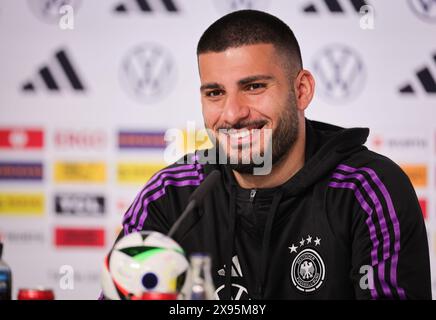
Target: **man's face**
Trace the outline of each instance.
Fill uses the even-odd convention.
[[[293,82],[290,78],[290,72],[284,67],[283,58],[276,50],[272,44],[258,44],[232,48],[217,53],[213,52],[199,55],[199,67],[201,83],[201,96],[205,126],[210,130],[214,137],[226,152],[227,158],[233,157],[238,159],[238,165],[233,165],[233,169],[242,173],[252,173],[253,163],[241,164],[243,153],[250,155],[250,159],[256,154],[264,155],[268,153],[268,148],[272,149],[272,165],[281,159],[290,149],[296,141],[298,134],[298,121]]]

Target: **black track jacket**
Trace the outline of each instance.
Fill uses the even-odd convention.
[[[367,128],[346,129],[306,119],[306,150],[304,167],[283,185],[270,189],[242,189],[237,183],[231,170],[226,165],[204,164],[195,153],[185,156],[185,164],[173,164],[155,174],[140,192],[124,216],[123,226],[124,235],[139,230],[154,230],[166,234],[186,206],[190,195],[213,169],[221,170],[221,181],[206,198],[202,207],[184,220],[174,237],[188,255],[194,252],[206,252],[212,256],[212,270],[217,296],[223,299],[431,299],[431,287],[428,243],[423,216],[414,190],[406,174],[392,160],[368,150],[364,145],[369,133]]]

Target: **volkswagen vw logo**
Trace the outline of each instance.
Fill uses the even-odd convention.
[[[322,49],[319,53],[314,56],[313,69],[321,96],[329,102],[335,104],[347,102],[357,96],[362,90],[364,84],[365,76],[364,63],[360,56],[352,49],[343,45],[332,45]]]
[[[409,0],[408,3],[414,13],[421,19],[428,22],[436,22],[436,0]]]
[[[176,70],[174,60],[168,50],[160,45],[148,43],[137,46],[128,52],[121,63],[120,76],[122,84],[132,96],[142,103],[153,103],[168,95],[175,82],[176,76]]]

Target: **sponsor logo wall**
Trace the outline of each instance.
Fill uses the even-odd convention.
[[[58,299],[96,299],[100,294],[99,273],[105,256],[120,230],[122,216],[142,186],[155,172],[166,165],[163,156],[166,149],[165,132],[171,128],[183,129],[183,139],[190,135],[186,122],[195,122],[200,130],[203,123],[198,89],[199,83],[195,50],[198,39],[208,25],[222,15],[235,10],[248,8],[265,10],[280,17],[292,27],[301,44],[304,64],[316,78],[316,96],[306,114],[310,118],[348,127],[365,126],[371,129],[368,147],[393,159],[403,168],[414,186],[426,221],[432,261],[433,291],[436,299],[436,62],[436,2],[412,0],[308,0],[290,1],[268,0],[111,0],[107,1],[41,0],[7,1],[0,3],[0,36],[2,43],[0,86],[0,237],[5,244],[4,257],[13,269],[15,297],[19,287],[52,286]],[[70,267],[74,270],[75,289],[61,287],[63,272]],[[196,146],[206,146],[208,141],[199,141]],[[191,150],[180,144],[181,151]]]

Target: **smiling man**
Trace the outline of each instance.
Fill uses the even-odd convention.
[[[308,105],[313,96],[314,80],[309,72],[301,69],[297,43],[294,43],[293,54],[291,44],[286,52],[286,47],[277,49],[273,44],[247,42],[244,46],[210,51],[207,41],[211,41],[215,37],[203,38],[198,47],[203,113],[206,127],[228,155],[228,163],[231,164],[239,184],[246,188],[272,187],[283,183],[304,165],[305,133],[304,110]],[[254,174],[255,163],[250,162],[242,164],[244,150],[252,158],[254,153],[269,157],[274,168],[267,178],[260,174]],[[287,56],[294,54],[298,63],[286,64]],[[234,157],[238,162],[232,165],[230,159]],[[287,172],[285,177],[281,174],[283,170]],[[295,93],[299,93],[298,100]],[[295,83],[290,80],[295,78]]]
[[[205,252],[212,256],[212,272],[218,299],[431,299],[429,256],[425,226],[417,198],[410,181],[400,168],[388,158],[370,151],[364,145],[370,130],[363,128],[347,129],[306,119],[305,111],[314,96],[315,82],[311,73],[303,68],[299,45],[290,28],[277,18],[264,12],[245,10],[231,13],[214,22],[202,35],[197,48],[204,122],[215,147],[207,151],[187,155],[180,161],[156,173],[139,194],[126,213],[123,221],[124,235],[139,230],[155,230],[166,234],[186,206],[190,196],[213,169],[222,172],[220,182],[206,198],[202,207],[184,220],[174,237],[188,253]],[[268,174],[256,174],[255,169],[263,165],[253,160],[255,154],[260,154],[271,163]],[[226,161],[204,161],[223,151]]]

